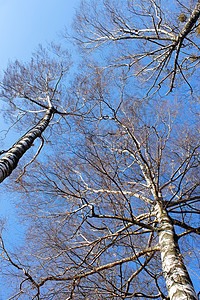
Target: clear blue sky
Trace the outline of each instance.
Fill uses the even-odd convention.
[[[36,49],[39,43],[45,44],[47,42],[57,39],[59,33],[66,27],[70,27],[75,12],[75,8],[77,8],[80,0],[0,0],[0,69],[2,74],[2,68],[5,68],[9,60],[22,59],[26,60],[30,57],[32,52]]]

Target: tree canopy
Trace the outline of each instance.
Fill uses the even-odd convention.
[[[25,240],[22,245],[11,251],[4,240],[3,225],[1,240],[2,272],[17,284],[9,299],[171,299],[199,299],[198,278],[199,266],[200,161],[199,88],[198,81],[200,57],[199,34],[200,1],[122,0],[83,1],[74,19],[74,34],[71,38],[66,34],[66,39],[72,39],[80,56],[74,59],[74,66],[65,42],[61,45],[50,44],[46,49],[40,46],[27,64],[17,61],[8,65],[1,82],[1,98],[5,103],[5,116],[11,127],[16,126],[20,133],[27,125],[27,131],[10,149],[1,151],[0,168],[0,182],[6,179],[6,190],[17,193],[20,218],[26,225]]]

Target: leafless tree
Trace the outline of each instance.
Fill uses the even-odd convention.
[[[77,32],[76,39],[85,50],[92,50],[92,59],[82,64],[79,72],[66,93],[66,80],[63,76],[63,64],[49,62],[47,74],[54,76],[52,88],[49,79],[47,91],[43,67],[32,73],[32,80],[40,84],[39,88],[29,79],[30,65],[24,66],[17,63],[9,67],[3,82],[4,95],[15,108],[24,109],[24,104],[20,99],[35,109],[36,104],[49,112],[48,100],[52,103],[55,122],[47,127],[52,130],[50,152],[45,151],[25,169],[23,165],[12,176],[9,184],[21,194],[20,212],[25,222],[30,225],[26,237],[26,246],[11,254],[1,237],[2,262],[12,278],[16,278],[19,288],[10,299],[102,299],[198,299],[191,278],[197,281],[188,270],[199,272],[199,202],[200,182],[199,167],[200,157],[199,147],[200,133],[197,95],[198,89],[195,77],[198,72],[198,31],[199,3],[175,1],[175,6],[152,0],[146,1],[97,1],[88,9],[87,3],[83,3],[75,24]],[[188,88],[187,101],[177,96]],[[62,61],[63,52],[56,61]],[[54,72],[58,69],[62,66],[62,71]],[[26,122],[33,119],[27,116]],[[40,67],[41,58],[36,66]],[[163,91],[169,95],[163,97]]]
[[[149,82],[149,86],[146,89],[146,95],[154,94],[162,88],[164,92],[168,94],[176,87],[175,78],[177,77],[186,83],[191,91],[193,91],[191,79],[196,76],[195,72],[199,65],[199,26],[197,21],[200,14],[200,5],[199,1],[172,1],[138,0],[115,1],[107,0],[105,1],[83,1],[81,9],[77,16],[75,27],[78,34],[77,39],[86,50],[93,51],[97,49],[103,49],[108,56],[109,61],[105,66],[106,68],[110,67],[131,69],[129,76],[141,76],[143,80],[143,84]]]

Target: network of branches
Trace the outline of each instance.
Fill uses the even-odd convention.
[[[13,289],[9,299],[100,299],[198,299],[199,273],[200,264],[199,257],[200,173],[199,78],[200,46],[200,1],[122,0],[83,1],[75,17],[73,37],[66,35],[62,46],[52,44],[45,49],[41,45],[28,63],[14,62],[9,65],[1,82],[1,98],[5,103],[5,117],[10,127],[4,137],[15,127],[20,133],[20,138],[7,150],[2,150],[0,162],[1,181],[8,177],[2,188],[7,192],[17,194],[17,205],[21,221],[24,225],[24,240],[19,247],[9,247],[4,229],[7,225],[2,223],[1,246],[2,274],[13,282]],[[81,57],[73,57],[65,50],[68,39],[72,39]],[[27,132],[21,136],[23,125],[27,125]],[[75,68],[70,62],[74,60]]]

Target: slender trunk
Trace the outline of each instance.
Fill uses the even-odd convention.
[[[159,240],[161,256],[162,263],[162,267],[170,300],[196,300],[197,298],[194,288],[189,275],[183,261],[178,244],[173,225],[169,216],[167,212],[160,203],[156,205],[156,211],[157,217],[159,224]]]
[[[20,159],[29,148],[30,148],[34,141],[37,137],[41,136],[42,132],[45,130],[49,123],[53,112],[53,108],[49,108],[46,112],[45,116],[44,116],[36,126],[30,130],[15,143],[6,153],[0,160],[0,182],[1,182],[12,173],[12,171],[16,168],[18,163]]]

